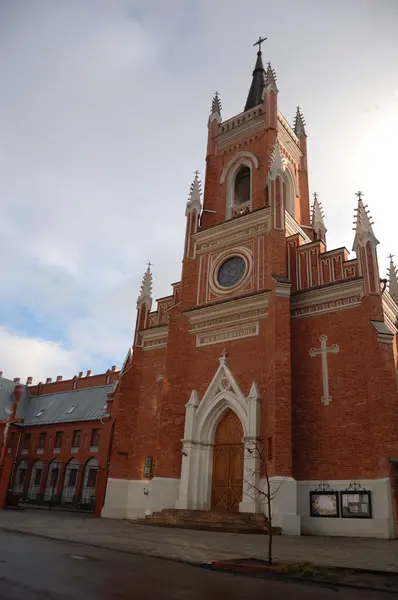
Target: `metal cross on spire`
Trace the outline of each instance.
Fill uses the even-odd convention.
[[[362,198],[363,192],[361,191],[357,191],[355,195],[358,197],[358,200],[362,200]]]
[[[259,50],[257,51],[261,52],[261,44],[268,39],[266,37],[262,38],[261,37],[260,35],[258,41],[253,44],[253,46],[259,45],[257,46],[259,46]]]
[[[317,200],[318,196],[318,194],[319,193],[315,192],[313,194],[314,201]]]
[[[196,177],[198,177],[200,173],[199,172],[198,170],[195,170],[194,173]]]
[[[148,270],[150,270],[151,266],[154,266],[152,265],[154,264],[149,261],[147,264]]]
[[[387,257],[391,262],[395,256],[396,255],[392,255],[390,252],[390,255]]]

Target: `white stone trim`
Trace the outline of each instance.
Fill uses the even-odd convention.
[[[190,399],[186,406],[186,413],[183,444],[182,450],[183,454],[179,495],[175,508],[181,508],[209,510],[211,506],[213,451],[214,438],[217,426],[225,411],[229,409],[233,410],[240,420],[242,424],[245,448],[258,438],[260,401],[257,385],[254,382],[247,398],[243,394],[237,382],[228,366],[228,361],[224,353],[219,360],[219,366],[201,401],[200,402],[196,390],[192,391]],[[243,496],[240,510],[246,512],[256,512],[259,508],[252,496],[251,490],[258,485],[258,476],[257,469],[253,468],[253,455],[244,451],[244,477]]]
[[[394,340],[394,335],[387,326],[384,321],[369,320],[369,323],[373,326],[377,333],[377,340],[379,343],[383,343],[392,345]]]
[[[291,293],[291,285],[290,283],[280,282],[277,281],[275,287],[275,292],[277,297],[288,298],[290,297]]]
[[[259,335],[259,322],[249,323],[237,327],[203,333],[198,334],[196,338],[196,347],[225,343],[232,340],[245,338]]]
[[[209,285],[211,290],[218,296],[227,296],[243,287],[251,277],[253,268],[253,256],[251,251],[247,247],[242,246],[241,246],[226,250],[215,256],[211,256],[211,264],[209,272]],[[243,259],[245,263],[245,273],[241,280],[240,280],[233,286],[227,288],[220,285],[217,278],[218,272],[223,263],[230,258],[236,257],[235,256]]]
[[[322,288],[291,295],[291,310],[292,318],[306,317],[312,314],[317,314],[342,310],[360,305],[361,299],[363,296],[363,279],[358,279],[360,280],[336,282],[332,285],[328,285]]]
[[[199,331],[204,331],[222,325],[233,324],[237,322],[244,322],[253,319],[259,319],[266,318],[271,292],[264,292],[255,295],[237,299],[215,305],[207,306],[199,309],[187,311],[184,314],[188,317],[190,325],[190,331],[195,333]]]
[[[167,346],[168,332],[168,326],[166,325],[151,329],[143,330],[139,332],[141,336],[142,340],[142,346],[144,350],[149,350],[156,349]]]
[[[385,322],[393,334],[396,334],[398,330],[396,326],[398,319],[398,306],[391,295],[386,289],[382,295],[382,303]]]
[[[258,159],[252,152],[246,151],[240,151],[235,154],[230,160],[224,168],[221,175],[220,180],[220,184],[223,184],[226,180],[227,175],[229,171],[232,166],[238,167],[242,165],[246,165],[251,167],[253,163],[256,169],[260,168]],[[242,159],[246,159],[243,163]],[[234,170],[236,173],[236,168]]]
[[[253,237],[261,233],[267,233],[270,228],[270,208],[264,208],[241,217],[227,221],[217,226],[197,232],[191,236],[196,244],[196,249],[197,253],[206,252],[212,248],[231,245],[247,237]]]
[[[289,237],[298,234],[300,235],[305,243],[312,243],[312,241],[309,237],[304,231],[294,218],[286,209],[285,212],[285,225],[286,237]]]

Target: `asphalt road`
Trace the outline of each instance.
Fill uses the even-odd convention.
[[[260,598],[289,600],[342,599],[352,600],[391,599],[392,595],[383,593],[332,587],[319,587],[309,584],[269,581],[230,574],[213,572],[196,567],[166,560],[99,549],[88,546],[57,541],[26,535],[0,532],[0,600],[114,600],[137,599],[219,600],[225,598],[229,600],[256,600]]]

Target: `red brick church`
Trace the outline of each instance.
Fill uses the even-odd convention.
[[[391,262],[389,288],[379,275],[376,238],[361,192],[356,193],[354,256],[345,248],[328,249],[323,211],[315,193],[310,204],[305,121],[298,107],[293,127],[279,111],[276,75],[270,64],[265,69],[260,48],[243,112],[223,121],[219,96],[214,95],[209,121],[203,198],[198,173],[192,184],[186,208],[186,226],[181,281],[172,284],[172,294],[157,301],[156,311],[152,305],[152,275],[148,267],[137,303],[137,321],[133,349],[124,366],[112,400],[116,422],[103,517],[134,518],[165,509],[222,510],[227,512],[264,513],[261,490],[265,484],[263,463],[247,450],[260,441],[273,489],[280,488],[273,502],[273,523],[289,534],[312,533],[391,537],[398,531],[397,479],[398,445],[398,406],[396,356],[398,283],[395,268]]]

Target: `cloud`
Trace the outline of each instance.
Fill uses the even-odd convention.
[[[80,363],[85,360],[85,356],[78,352],[65,350],[59,342],[29,337],[10,332],[4,327],[0,327],[0,353],[1,361],[0,370],[3,371],[5,377],[13,378],[19,376],[23,382],[29,376],[34,376],[34,383],[45,380],[46,378],[65,373],[72,374],[77,373]]]

